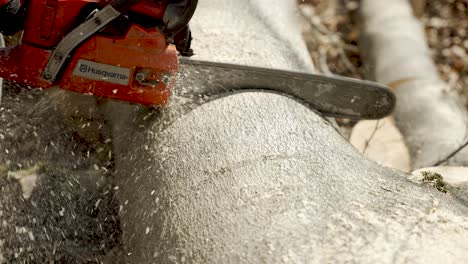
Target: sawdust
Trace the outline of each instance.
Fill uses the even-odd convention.
[[[387,209],[387,215],[383,216],[363,207],[354,208],[350,214],[343,213],[332,215],[325,234],[327,238],[318,251],[318,255],[329,256],[325,259],[320,259],[320,263],[343,263],[348,262],[373,263],[442,263],[450,258],[453,263],[463,263],[468,247],[465,234],[468,230],[468,218],[460,217],[445,209],[440,208],[440,201],[434,198],[429,206],[423,211],[409,207],[402,203],[391,209]],[[362,234],[369,230],[381,230],[381,232]],[[459,245],[465,245],[462,250]],[[363,236],[355,236],[361,233]],[[450,250],[456,248],[460,250]]]
[[[112,168],[113,161],[98,152],[98,148],[107,149],[104,136],[93,137],[102,141],[90,142],[80,136],[80,126],[69,126],[60,111],[55,111],[42,92],[6,85],[0,115],[0,189],[2,196],[0,200],[0,263],[43,263],[48,262],[71,263],[99,263],[99,258],[120,244],[120,226],[117,214],[117,206],[112,195],[113,190],[107,179]],[[86,124],[90,120],[82,120],[81,125]],[[102,129],[97,132],[106,134]]]
[[[120,228],[115,202],[112,198],[113,186],[107,184],[108,171],[112,171],[112,159],[106,159],[108,147],[106,139],[93,133],[94,142],[89,142],[84,134],[75,129],[67,127],[59,115],[44,104],[33,106],[40,95],[27,93],[14,87],[7,87],[13,91],[7,92],[6,103],[1,111],[0,142],[0,186],[3,198],[0,203],[0,262],[21,262],[42,263],[55,261],[61,263],[87,263],[99,262],[102,256],[108,254],[119,254]],[[359,210],[353,216],[343,215],[335,215],[327,233],[330,238],[338,238],[323,245],[323,250],[329,252],[328,256],[343,260],[350,257],[350,252],[360,256],[363,244],[369,246],[370,242],[357,239],[350,234],[349,230],[360,231],[359,226],[364,222],[372,226],[388,227],[388,232],[377,235],[372,244],[362,255],[377,258],[375,262],[381,262],[382,256],[375,256],[375,252],[392,252],[385,249],[378,250],[379,245],[388,247],[389,243],[377,243],[386,240],[386,235],[394,239],[389,241],[405,241],[408,230],[410,238],[401,251],[401,257],[416,256],[429,260],[433,257],[445,257],[439,251],[437,245],[429,244],[442,236],[442,242],[457,248],[466,244],[466,238],[461,237],[467,230],[466,219],[458,217],[447,211],[439,210],[438,203],[434,201],[433,205],[425,211],[411,211],[403,209],[389,215],[393,220],[389,222],[371,211]],[[17,183],[7,180],[7,173],[33,167],[42,160],[53,160],[54,164],[48,164],[38,176],[37,185],[28,201],[22,197]],[[409,215],[415,224],[412,230],[403,229],[399,222]],[[420,248],[420,244],[429,245],[424,252],[411,252],[411,248]],[[87,120],[67,120],[65,122],[83,124],[88,128]],[[350,245],[351,250],[341,255],[343,245]],[[353,47],[351,62],[359,64]],[[333,58],[337,56],[331,51],[329,56]],[[436,232],[430,232],[436,227]],[[344,18],[344,25],[348,20]]]

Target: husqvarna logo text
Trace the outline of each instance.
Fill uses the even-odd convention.
[[[130,69],[106,64],[98,63],[90,61],[84,60],[79,60],[77,65],[73,73],[75,75],[89,79],[118,84],[125,85],[129,85],[130,73]]]

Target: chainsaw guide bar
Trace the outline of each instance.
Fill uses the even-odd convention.
[[[310,74],[237,65],[202,61],[181,58],[180,63],[179,75],[176,86],[182,85],[189,88],[193,91],[199,89],[203,90],[204,95],[211,95],[242,90],[265,90],[277,92],[292,96],[306,103],[326,116],[356,119],[379,119],[391,114],[395,106],[396,100],[392,91],[385,86],[375,82],[360,80],[338,76],[328,76],[316,74]]]
[[[395,95],[382,84],[337,76],[329,76],[192,60],[185,57],[191,55],[191,31],[188,24],[196,9],[198,0],[178,0],[164,1],[142,0],[95,0],[102,9],[87,10],[88,0],[66,0],[44,4],[44,0],[29,0],[27,7],[33,10],[22,15],[18,14],[18,19],[23,19],[20,44],[13,47],[0,48],[0,77],[21,85],[46,89],[54,87],[80,93],[158,108],[166,106],[176,85],[176,93],[190,96],[211,97],[237,91],[256,90],[266,90],[283,94],[304,102],[326,116],[343,117],[354,119],[378,119],[389,115],[395,107]],[[87,19],[76,25],[83,13],[89,12]],[[0,24],[0,32],[10,31],[3,28]],[[144,22],[137,17],[145,17]]]

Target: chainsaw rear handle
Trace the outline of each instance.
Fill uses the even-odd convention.
[[[23,17],[25,14],[25,9],[23,4],[24,0],[0,0],[0,33],[7,35],[12,35],[16,33],[21,30],[23,23]]]
[[[165,32],[166,38],[172,42],[173,37],[179,32],[186,28],[195,12],[196,8],[197,8],[198,0],[170,0],[165,12],[163,19],[163,21],[166,25]]]
[[[166,26],[164,32],[167,38],[172,41],[175,34],[186,28],[187,25],[191,19],[194,14],[198,4],[198,0],[169,0],[169,2],[164,15],[163,20]],[[110,5],[117,11],[122,14],[127,12],[136,4],[142,0],[113,0]]]

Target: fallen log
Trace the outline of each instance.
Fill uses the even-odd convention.
[[[133,108],[126,110],[110,101],[106,110],[113,123],[117,171],[116,175],[124,244],[128,263],[157,263],[180,262],[207,263],[234,263],[333,262],[390,263],[407,261],[415,263],[461,261],[466,257],[467,237],[461,234],[467,227],[467,204],[432,187],[411,182],[401,173],[378,165],[359,154],[331,125],[312,110],[289,98],[274,94],[254,92],[230,95],[201,105],[185,112],[184,106],[190,98],[175,98],[170,106],[155,117]],[[201,59],[308,71],[311,67],[295,21],[295,1],[246,1],[202,1],[193,23],[195,51]]]
[[[361,50],[369,69],[369,78],[388,85],[393,88],[397,96],[397,105],[394,116],[410,150],[413,168],[418,168],[434,166],[447,157],[467,141],[467,115],[465,109],[456,96],[440,78],[430,53],[421,23],[413,16],[410,4],[407,0],[386,1],[382,0],[366,0],[361,2],[361,13],[362,31]],[[452,159],[450,164],[466,165],[468,161],[466,149],[463,153]]]
[[[113,136],[116,170],[114,190],[120,200],[120,218],[124,235],[123,243],[129,263],[199,262],[203,263],[314,262],[340,262],[353,261],[366,263],[425,262],[462,262],[466,257],[467,204],[430,186],[412,183],[398,172],[382,167],[364,158],[341,137],[331,125],[312,110],[289,98],[275,94],[245,93],[221,98],[202,105],[190,112],[185,111],[184,106],[190,98],[175,97],[169,108],[159,113],[150,114],[139,109],[109,102],[107,117],[113,119]],[[98,256],[119,242],[117,228],[108,230],[109,221],[116,221],[113,213],[105,210],[113,195],[109,187],[99,188],[102,177],[98,156],[99,151],[89,142],[80,137],[69,122],[72,117],[53,107],[59,98],[24,91],[20,93],[8,85],[1,116],[0,131],[0,161],[10,165],[0,168],[0,225],[0,255],[6,263],[25,262],[47,263],[53,261],[66,263],[99,261]],[[219,0],[200,3],[200,11],[194,23],[195,34],[201,38],[195,46],[200,58],[307,71],[311,69],[306,50],[294,25],[295,2],[291,1],[238,1]],[[19,174],[19,164],[27,168],[44,161],[48,164],[41,173],[42,180],[29,199],[24,201],[20,186],[6,177],[9,170]],[[64,103],[73,109],[78,103],[66,96]],[[217,48],[210,51],[203,47]]]

